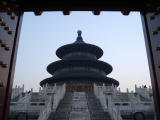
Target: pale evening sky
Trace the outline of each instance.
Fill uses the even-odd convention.
[[[47,65],[56,60],[58,60],[58,58],[55,54],[56,49],[64,44],[68,44],[74,42],[77,36],[77,30],[82,30],[82,36],[84,41],[88,43],[94,44],[102,48],[105,54],[100,59],[112,65],[113,69],[112,73],[108,75],[116,79],[120,82],[120,87],[122,91],[126,91],[126,87],[133,91],[135,84],[140,85],[150,85],[150,80],[148,64],[146,52],[140,14],[132,11],[129,16],[124,16],[119,12],[103,12],[98,16],[93,15],[91,12],[71,12],[71,15],[65,16],[60,12],[45,12],[40,16],[36,16],[32,13],[25,13],[24,15],[21,33],[18,51],[16,67],[15,75],[14,80],[14,86],[25,84],[25,90],[32,88],[37,91],[39,87],[39,82],[44,79],[51,76],[46,70]]]

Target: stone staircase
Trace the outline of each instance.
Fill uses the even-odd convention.
[[[112,120],[108,112],[104,112],[104,111],[99,101],[95,96],[94,93],[90,92],[87,93],[88,105],[90,113],[90,116],[91,120]]]
[[[70,118],[71,116],[71,112],[73,112],[72,109],[73,103],[73,99],[72,101],[73,97],[72,98],[73,94],[74,93],[69,92],[67,92],[64,97],[61,101],[56,111],[57,112],[51,112],[49,117],[48,120],[70,120],[74,118]],[[88,106],[90,119],[89,120],[111,120],[111,118],[108,112],[104,112],[104,111],[99,101],[95,96],[94,93],[90,92],[86,92],[87,104]],[[89,119],[87,118],[84,120],[88,120]],[[76,118],[75,120],[77,120]]]
[[[51,112],[49,117],[48,120],[69,120],[71,108],[72,106],[72,93],[68,92],[67,92],[64,97],[61,101],[56,111],[57,112]]]

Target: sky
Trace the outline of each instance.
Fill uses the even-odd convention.
[[[50,63],[60,59],[55,55],[56,51],[60,46],[71,43],[75,41],[77,36],[77,30],[82,30],[82,36],[84,41],[88,43],[96,45],[102,48],[104,52],[103,56],[100,59],[112,65],[113,71],[107,76],[114,78],[120,82],[120,87],[122,91],[126,91],[128,87],[130,91],[135,89],[135,83],[138,86],[145,85],[150,86],[150,78],[147,58],[142,27],[140,15],[138,12],[131,12],[129,16],[124,16],[119,12],[103,12],[98,16],[93,15],[92,12],[71,12],[70,16],[65,16],[60,12],[45,12],[40,16],[35,16],[33,12],[29,12],[24,14],[19,44],[17,58],[15,73],[14,78],[14,86],[17,85],[21,86],[24,84],[26,90],[33,88],[34,91],[38,91],[39,87],[40,87],[39,82],[44,79],[51,76],[46,70],[46,68]]]

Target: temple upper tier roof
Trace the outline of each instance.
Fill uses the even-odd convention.
[[[99,47],[95,45],[86,43],[84,42],[82,37],[81,35],[81,31],[78,31],[78,36],[75,42],[74,43],[65,45],[57,49],[56,54],[60,59],[64,58],[62,57],[70,53],[75,52],[84,52],[94,54],[97,58],[98,60],[103,54],[103,50]]]

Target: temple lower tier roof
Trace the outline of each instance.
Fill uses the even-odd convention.
[[[90,68],[94,68],[99,70],[104,71],[105,74],[107,75],[112,72],[112,68],[113,69],[111,65],[105,62],[98,60],[60,60],[55,62],[54,62],[48,65],[47,70],[50,74],[54,75],[54,73],[58,70],[60,70],[66,68],[72,68],[70,69],[77,67],[83,67],[87,69]]]
[[[82,71],[80,72],[72,71],[74,72],[67,71],[65,72],[64,72],[60,74],[58,74],[50,78],[48,78],[44,80],[41,81],[40,84],[42,86],[47,83],[49,84],[61,82],[79,81],[79,82],[83,81],[98,82],[104,83],[109,85],[113,84],[114,85],[119,86],[119,82],[116,80],[112,78],[107,77],[96,72],[91,71],[89,72]]]

